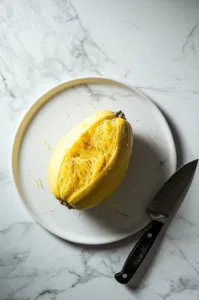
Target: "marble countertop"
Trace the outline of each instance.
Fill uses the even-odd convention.
[[[192,185],[186,198],[169,228],[153,263],[137,289],[118,284],[113,278],[114,273],[119,271],[125,259],[135,242],[135,238],[121,244],[102,247],[89,247],[71,244],[57,238],[46,231],[33,221],[21,205],[12,178],[10,159],[13,139],[19,121],[28,107],[44,92],[59,83],[77,76],[101,75],[124,80],[138,88],[154,100],[162,110],[167,118],[174,134],[178,152],[179,165],[199,156],[199,124],[198,120],[199,108],[199,0],[176,1],[94,0],[43,0],[5,0],[0,2],[0,117],[1,123],[0,136],[1,140],[0,153],[0,300],[60,300],[71,299],[158,300],[199,300],[199,185],[199,171],[197,171]]]

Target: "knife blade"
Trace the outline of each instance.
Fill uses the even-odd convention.
[[[174,173],[158,192],[146,208],[146,212],[151,216],[151,222],[142,236],[130,253],[126,260],[122,269],[120,272],[115,274],[115,279],[120,283],[124,284],[128,283],[141,264],[150,249],[154,243],[157,237],[167,220],[175,210],[179,203],[184,193],[189,187],[196,169],[199,160],[195,160],[190,162],[183,166]]]

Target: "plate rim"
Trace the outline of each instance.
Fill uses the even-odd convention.
[[[60,83],[55,85],[50,89],[45,92],[39,97],[27,108],[17,124],[12,144],[11,160],[12,178],[18,195],[23,206],[28,213],[33,219],[33,220],[44,228],[52,234],[69,242],[85,245],[104,245],[119,242],[128,238],[136,234],[141,231],[146,227],[149,222],[147,222],[140,228],[135,231],[128,234],[123,237],[118,239],[117,237],[110,239],[107,241],[81,241],[81,239],[77,240],[72,238],[67,238],[63,235],[54,230],[53,231],[51,227],[47,227],[46,224],[38,220],[37,218],[28,207],[25,203],[24,199],[19,186],[17,182],[16,157],[15,153],[18,153],[15,148],[20,148],[21,143],[17,136],[21,133],[23,127],[27,128],[34,117],[37,113],[42,107],[46,103],[54,96],[71,88],[75,86],[80,86],[86,84],[105,83],[128,88],[135,91],[143,97],[154,108],[166,130],[169,140],[169,144],[172,150],[173,155],[172,160],[173,172],[175,172],[177,168],[177,152],[175,143],[171,128],[170,128],[169,124],[164,115],[154,101],[144,93],[134,86],[122,80],[116,79],[112,77],[96,76],[85,76],[79,77],[79,76],[74,78]],[[22,136],[22,141],[26,130],[25,130]],[[29,119],[29,114],[31,115]]]

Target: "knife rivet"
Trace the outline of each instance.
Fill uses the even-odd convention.
[[[152,237],[152,233],[148,233],[147,236],[149,238],[151,238]]]
[[[128,276],[125,272],[122,276],[125,280]]]

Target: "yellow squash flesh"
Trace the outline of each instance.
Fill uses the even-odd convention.
[[[64,203],[73,208],[81,210],[85,210],[94,207],[109,197],[120,184],[127,170],[132,150],[133,134],[131,126],[125,119],[123,113],[114,113],[111,111],[106,110],[98,112],[85,120],[76,126],[65,136],[61,139],[54,151],[50,160],[48,172],[48,179],[51,190],[55,197]]]

